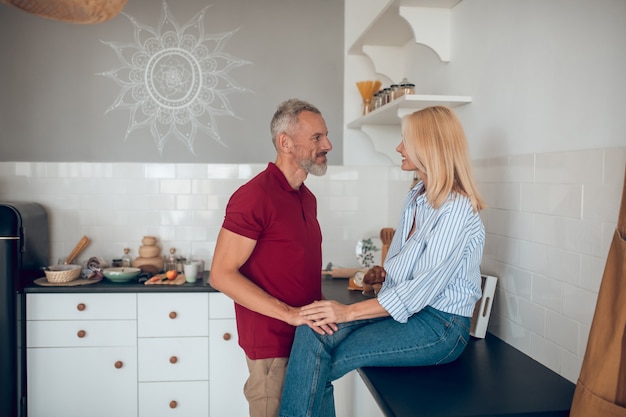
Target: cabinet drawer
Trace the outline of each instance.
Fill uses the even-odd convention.
[[[208,380],[209,367],[208,363],[209,355],[208,337],[179,337],[177,338],[139,338],[138,343],[138,369],[139,381],[187,381]]]
[[[137,417],[137,373],[136,348],[120,347],[98,348],[71,348],[27,349],[27,396],[29,417],[67,417],[78,416],[101,417]]]
[[[28,321],[26,326],[27,334],[27,347],[71,347],[136,346],[137,341],[135,320],[111,320],[89,321],[71,320],[69,321]]]
[[[213,318],[222,319],[226,319],[235,318],[234,302],[229,297],[222,293],[209,293],[209,316],[212,320]]]
[[[65,293],[63,294],[27,294],[26,301],[27,320],[82,320],[105,319],[136,319],[136,294],[121,294]]]
[[[195,382],[149,382],[139,383],[138,391],[139,395],[139,417],[153,417],[157,416],[178,417],[207,417],[209,414],[209,402],[208,393],[209,387],[207,381],[197,381]]]
[[[169,293],[167,294],[138,294],[138,337],[196,336],[208,336],[208,298],[206,293]]]

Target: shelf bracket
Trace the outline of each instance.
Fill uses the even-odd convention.
[[[449,62],[451,57],[450,49],[451,37],[451,9],[447,8],[415,7],[413,6],[399,6],[399,15],[405,19],[412,28],[416,43],[422,44],[432,49],[439,57],[442,62]]]
[[[399,82],[405,75],[402,70],[406,67],[406,54],[402,47],[369,45],[363,45],[362,49],[363,53],[369,57],[374,65],[375,72],[384,76],[393,82]]]
[[[398,164],[399,156],[398,152],[395,149],[401,140],[400,124],[395,126],[387,125],[363,125],[361,128],[362,132],[369,137],[376,151],[386,156],[396,165]],[[390,139],[395,137],[397,140]]]

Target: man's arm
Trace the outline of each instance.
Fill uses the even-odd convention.
[[[222,228],[219,233],[211,267],[209,282],[212,287],[227,295],[237,303],[251,310],[270,317],[275,318],[295,326],[310,323],[305,318],[299,315],[299,308],[292,307],[272,296],[266,292],[239,272],[239,268],[248,260],[256,245],[256,241]]]

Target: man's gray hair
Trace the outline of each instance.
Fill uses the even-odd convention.
[[[272,141],[276,147],[276,138],[281,132],[286,132],[297,124],[299,114],[303,111],[307,111],[322,115],[321,113],[316,107],[309,103],[295,98],[292,98],[281,103],[278,107],[272,119],[270,126]]]

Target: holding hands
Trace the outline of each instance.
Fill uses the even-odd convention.
[[[350,305],[346,305],[333,300],[319,300],[300,308],[299,314],[311,328],[319,334],[331,334],[338,329],[337,323],[352,321],[359,318],[372,317],[376,317],[387,314],[374,299],[373,308],[363,309],[366,305],[362,302]],[[386,272],[382,266],[374,266],[367,271],[363,280],[363,285],[364,291],[373,292],[377,294],[385,280]],[[355,308],[360,305],[361,309]]]

